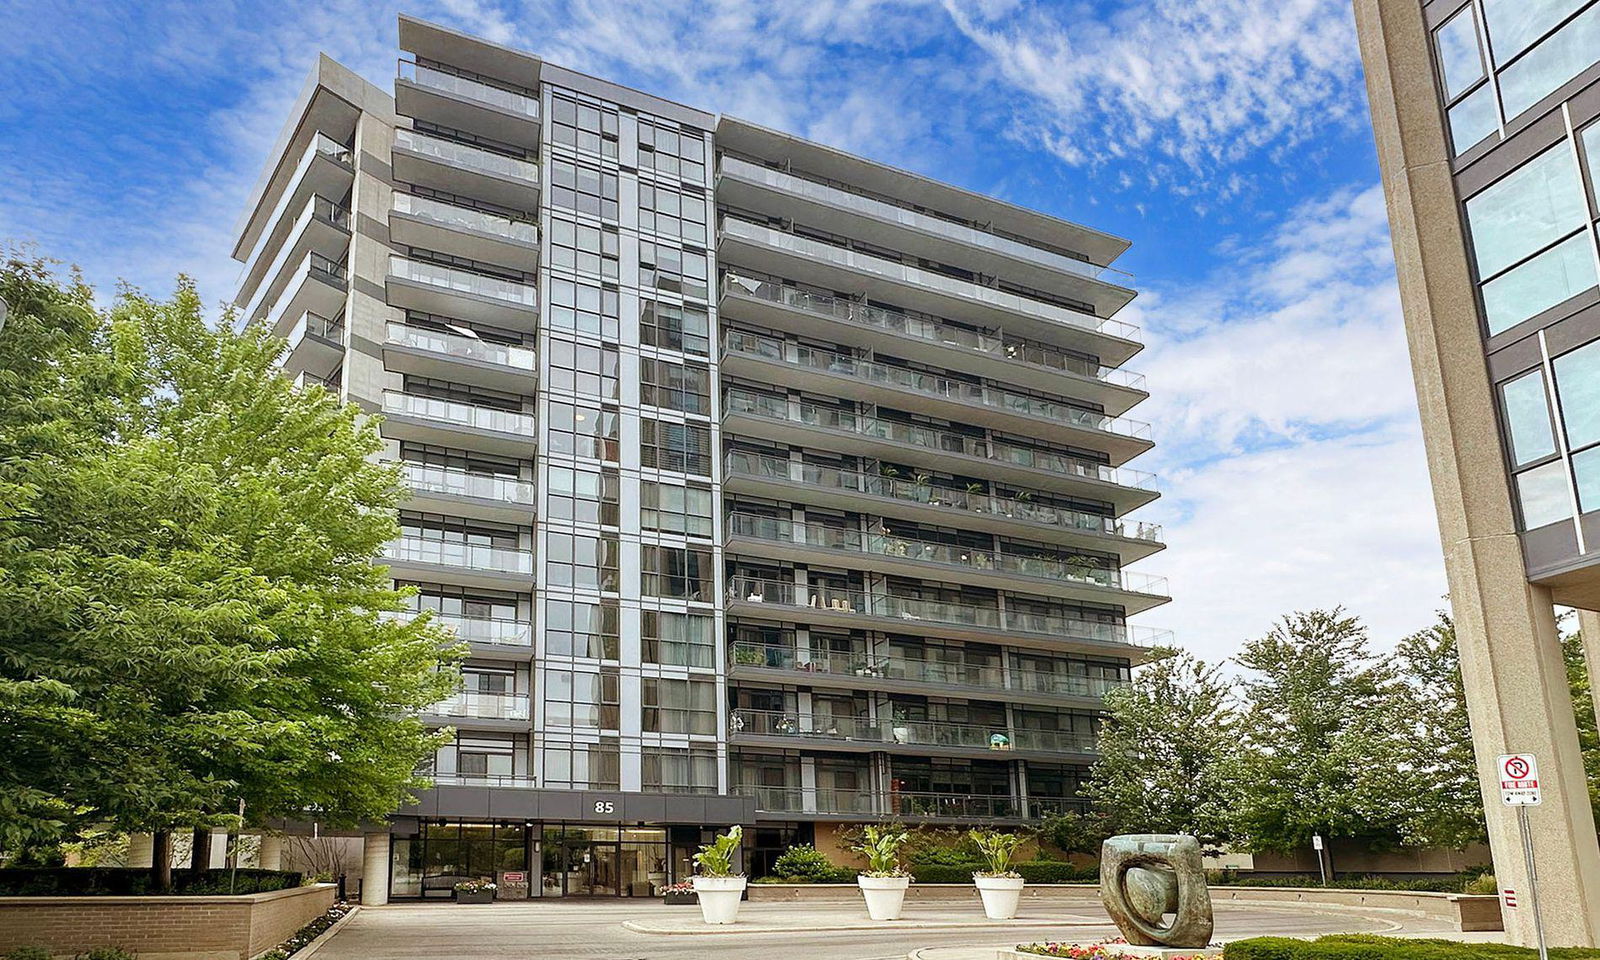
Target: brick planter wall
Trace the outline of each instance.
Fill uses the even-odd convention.
[[[140,960],[248,960],[276,946],[333,905],[336,889],[331,883],[240,896],[144,896],[0,897],[0,954],[19,946],[41,946],[58,955],[72,955],[99,946],[116,946],[138,954]]]

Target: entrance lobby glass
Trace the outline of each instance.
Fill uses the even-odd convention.
[[[548,826],[542,831],[541,892],[544,897],[596,896],[601,897],[651,897],[667,882],[666,831],[658,828],[597,828]]]

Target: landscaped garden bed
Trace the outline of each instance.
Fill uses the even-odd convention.
[[[1309,941],[1274,937],[1262,937],[1236,941],[1224,947],[1224,960],[1537,960],[1538,950],[1497,943],[1472,943],[1435,939],[1399,939],[1368,935],[1333,935]],[[1548,951],[1550,956],[1559,960],[1600,960],[1600,948],[1553,948]]]
[[[62,867],[58,868],[0,868],[0,896],[134,896],[159,893],[154,886],[154,873],[148,868],[104,867]],[[161,894],[206,896],[261,893],[301,887],[305,879],[300,872],[253,869],[195,871],[179,869],[172,871],[172,889]]]

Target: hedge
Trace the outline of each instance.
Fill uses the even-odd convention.
[[[1098,867],[1078,867],[1068,862],[1035,860],[1014,863],[1011,867],[1029,883],[1042,884],[1071,883],[1093,883],[1098,881]],[[974,862],[960,865],[938,864],[917,864],[910,868],[914,881],[924,883],[971,883],[973,872],[984,868],[981,863]]]
[[[1274,937],[1260,937],[1230,942],[1224,947],[1223,960],[1535,960],[1539,953],[1534,949],[1495,943],[1472,943],[1435,939],[1400,939],[1368,935],[1334,935],[1308,941]],[[1548,951],[1550,956],[1559,960],[1600,960],[1600,948],[1553,948]]]
[[[1459,893],[1464,892],[1471,883],[1488,870],[1471,870],[1425,878],[1399,878],[1376,875],[1346,876],[1330,880],[1327,886],[1331,888],[1348,889]],[[1237,874],[1231,870],[1208,874],[1208,884],[1224,886],[1271,887],[1323,887],[1320,877],[1309,875],[1262,877]]]
[[[0,868],[0,896],[39,896],[138,895],[155,894],[153,872],[147,868],[68,867],[64,868]],[[197,873],[187,870],[173,870],[173,894],[186,895],[248,894],[300,887],[303,880],[302,873],[254,869],[216,869]]]

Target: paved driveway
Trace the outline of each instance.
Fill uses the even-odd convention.
[[[1051,924],[1046,908],[1025,908],[1026,916],[1002,926],[968,922],[969,904],[907,904],[906,921],[869,930],[820,928],[858,924],[865,914],[859,904],[744,904],[740,925],[753,928],[705,935],[647,933],[623,927],[694,929],[680,920],[698,915],[695,907],[667,907],[653,901],[603,902],[569,900],[474,906],[425,904],[364,908],[318,951],[314,960],[473,960],[477,958],[648,960],[779,960],[784,957],[815,960],[902,960],[914,949],[970,947],[973,958],[994,956],[983,949],[1041,939],[1064,939],[1087,943],[1115,935],[1109,922],[1098,926],[1076,906],[1066,905],[1059,917],[1073,926]],[[1447,934],[1442,928],[1394,915],[1318,912],[1295,908],[1218,905],[1217,938],[1231,939],[1264,934],[1307,935],[1336,932],[1393,932]],[[967,922],[961,929],[918,927],[918,923]],[[937,954],[957,960],[969,951],[940,949]]]

